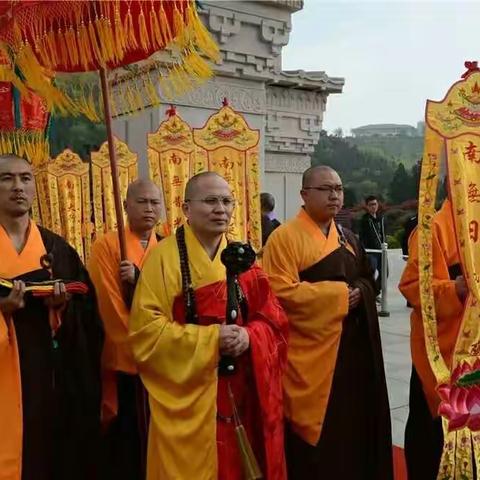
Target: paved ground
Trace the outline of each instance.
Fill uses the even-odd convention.
[[[406,308],[406,304],[397,287],[405,263],[401,255],[401,250],[389,250],[389,262],[390,272],[388,282],[388,309],[390,317],[379,317],[382,339],[385,365],[389,395],[392,421],[393,441],[395,445],[403,447],[405,422],[408,414],[408,405],[409,383],[411,368],[411,361],[409,343],[409,334],[410,330],[409,319],[410,309]]]

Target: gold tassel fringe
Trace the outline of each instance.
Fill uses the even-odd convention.
[[[230,384],[228,382],[228,392],[233,412],[233,416],[235,425],[235,431],[237,439],[237,444],[239,448],[244,470],[244,476],[245,480],[257,480],[263,478],[260,468],[256,459],[244,427],[239,416],[234,397]]]
[[[147,71],[131,76],[117,86],[113,109],[120,114],[141,110],[146,104],[155,105],[160,102],[157,86],[168,99],[183,94],[211,76],[212,71],[202,54],[213,60],[218,59],[219,50],[198,15],[193,1],[176,2],[172,8],[172,20],[168,21],[163,2],[151,1],[150,12],[141,8],[137,32],[134,27],[131,11],[128,10],[122,23],[119,0],[105,2],[98,2],[93,12],[81,2],[66,6],[60,25],[49,18],[34,18],[30,27],[34,35],[33,46],[27,42],[19,25],[14,27],[12,44],[0,46],[0,51],[13,52],[11,58],[18,71],[18,76],[12,66],[0,66],[0,80],[11,81],[22,94],[31,90],[45,99],[48,109],[63,114],[83,114],[93,121],[100,121],[103,117],[99,96],[93,94],[91,89],[78,85],[67,90],[55,86],[51,81],[53,73],[60,64],[68,68],[81,67],[86,70],[98,65],[121,62],[126,53],[141,48],[147,52],[152,48],[160,50],[166,47],[176,47],[177,60],[175,64],[156,63],[153,75]],[[149,15],[148,26],[145,12]]]
[[[37,166],[44,162],[48,159],[50,154],[49,143],[43,132],[32,132],[21,130],[17,130],[12,132],[0,132],[0,155],[14,154],[24,158],[32,164],[32,165]]]

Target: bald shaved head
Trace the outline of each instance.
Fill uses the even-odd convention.
[[[214,172],[203,172],[192,177],[187,183],[185,193],[185,199],[183,207],[183,211],[192,230],[199,236],[204,238],[209,237],[216,237],[220,236],[226,232],[230,223],[235,204],[231,189],[227,181],[220,175]]]
[[[127,198],[138,195],[139,192],[146,190],[157,191],[159,199],[160,197],[160,190],[156,184],[152,180],[148,179],[137,179],[128,185],[126,198]]]
[[[303,173],[302,180],[302,188],[308,187],[314,178],[318,175],[325,173],[333,173],[338,174],[334,169],[329,166],[325,165],[316,165],[318,166],[313,166],[309,168]]]
[[[328,225],[342,207],[343,205],[343,187],[341,179],[337,172],[331,167],[324,165],[320,165],[309,168],[305,171],[302,178],[302,188],[301,193],[304,203],[304,208],[311,218],[319,225]]]
[[[189,200],[197,194],[199,187],[203,182],[205,180],[209,178],[218,178],[225,181],[223,177],[217,173],[212,171],[206,171],[197,174],[190,178],[187,183],[185,190],[185,197],[184,195],[185,200]]]
[[[126,199],[124,203],[124,207],[127,215],[129,225],[132,230],[140,236],[144,238],[148,236],[159,221],[161,212],[162,200],[160,189],[154,182],[149,179],[139,179],[129,184]]]

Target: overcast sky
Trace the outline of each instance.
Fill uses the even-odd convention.
[[[343,94],[329,96],[325,115],[324,128],[330,131],[340,126],[346,132],[357,126],[374,123],[404,123],[414,125],[423,118],[426,99],[440,100],[454,81],[458,80],[465,70],[463,65],[465,60],[480,60],[480,1],[452,1],[434,0],[426,1],[404,0],[351,1],[343,0],[305,0],[304,10],[293,15],[293,28],[288,46],[283,49],[283,69],[324,70],[328,75],[344,77],[346,81]]]

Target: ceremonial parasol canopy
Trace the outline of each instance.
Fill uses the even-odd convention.
[[[0,55],[7,60],[0,63],[0,82],[10,82],[26,97],[31,91],[43,99],[48,110],[77,115],[83,114],[93,121],[104,120],[106,124],[121,254],[125,258],[124,229],[111,123],[111,111],[134,111],[146,105],[151,106],[160,102],[159,88],[167,96],[181,93],[211,76],[211,70],[205,58],[215,60],[218,56],[218,48],[198,16],[196,3],[191,0],[113,0],[109,1],[89,0],[10,0],[0,2]],[[129,81],[125,81],[125,75],[116,86],[120,93],[111,101],[107,71],[123,67],[151,58],[153,54],[169,48],[169,61],[152,60],[141,68],[133,70]],[[99,70],[101,82],[97,93],[91,84],[83,84],[76,80],[59,82],[55,80],[59,73],[74,73]],[[103,109],[97,103],[100,95],[103,99]]]

